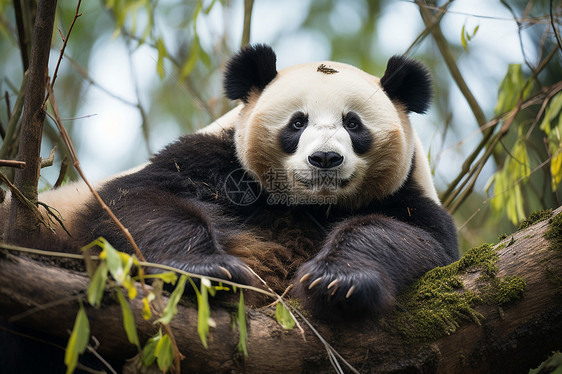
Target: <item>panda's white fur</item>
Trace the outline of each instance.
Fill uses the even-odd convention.
[[[294,66],[280,71],[275,78],[259,95],[251,96],[246,106],[241,110],[236,129],[236,144],[239,158],[245,168],[254,172],[264,180],[268,171],[263,168],[259,158],[269,157],[281,159],[281,163],[275,167],[297,177],[301,171],[309,172],[315,169],[306,158],[317,151],[336,152],[344,157],[344,162],[335,169],[341,178],[351,182],[333,192],[336,198],[350,206],[361,205],[375,198],[381,199],[395,192],[404,182],[411,167],[412,157],[416,148],[418,152],[415,161],[418,165],[415,176],[422,186],[427,196],[438,202],[437,194],[431,180],[428,163],[422,155],[421,144],[404,110],[390,101],[380,84],[380,79],[347,64],[325,61]],[[291,155],[276,155],[278,133],[289,121],[292,115],[299,110],[308,115],[308,125],[302,134],[296,152]],[[372,134],[373,144],[367,154],[360,156],[354,152],[349,135],[342,126],[342,113],[356,112]],[[365,187],[365,176],[381,175],[381,178],[370,178],[366,201],[359,197]],[[318,194],[319,190],[312,188],[298,188],[297,194]],[[329,74],[315,73],[320,65],[338,72]]]
[[[274,53],[268,46],[246,47],[228,63],[225,75],[225,92],[230,99],[241,99],[241,104],[197,133],[183,137],[160,152],[147,165],[96,184],[102,196],[135,238],[147,260],[172,265],[187,271],[215,277],[226,276],[240,283],[256,283],[246,266],[250,266],[280,293],[292,282],[295,295],[313,311],[325,317],[346,318],[353,315],[374,315],[391,305],[397,291],[412,279],[433,267],[449,263],[458,256],[455,228],[452,219],[440,206],[422,145],[408,118],[410,112],[424,113],[429,102],[431,84],[426,69],[417,62],[401,57],[391,59],[384,75],[380,79],[349,65],[328,61],[298,65],[276,72]],[[40,200],[59,210],[72,234],[68,247],[77,248],[100,236],[106,237],[117,249],[128,250],[129,244],[97,204],[91,202],[90,193],[81,181],[40,195]],[[277,192],[269,183],[272,173],[289,182],[282,192],[302,198],[298,203],[276,203],[267,198]],[[250,189],[255,199],[246,204],[239,204],[231,198],[241,187]],[[328,170],[337,174],[331,189],[320,182]],[[259,187],[240,177],[240,172],[251,173],[259,183]],[[315,196],[333,197],[329,205],[313,203]],[[50,241],[36,237],[37,246],[49,246]],[[314,159],[315,154],[332,157],[331,161]],[[3,205],[2,217],[6,217],[8,198]]]

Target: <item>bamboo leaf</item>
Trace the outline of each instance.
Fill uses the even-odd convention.
[[[171,367],[174,358],[174,354],[172,344],[170,337],[166,334],[164,334],[157,344],[154,353],[154,355],[156,358],[159,369],[165,372]]]
[[[84,309],[82,305],[80,305],[71,335],[67,344],[64,361],[67,367],[67,374],[73,373],[77,365],[79,355],[83,353],[86,349],[90,334],[90,326]]]
[[[199,57],[200,47],[199,41],[197,37],[195,37],[188,54],[188,58],[185,63],[182,67],[180,75],[180,79],[183,79],[189,75],[192,71]]]
[[[469,52],[465,35],[466,35],[465,26],[464,24],[463,24],[461,32],[461,43],[463,47],[467,53]]]
[[[102,251],[100,254],[100,258],[106,260],[108,267],[109,272],[118,284],[120,284],[124,281],[125,277],[125,273],[122,260],[119,254],[107,240],[103,238],[99,238],[97,245],[101,247]]]
[[[555,155],[551,158],[551,162],[552,190],[556,191],[562,180],[562,151],[560,148]]]
[[[129,342],[135,345],[140,349],[140,344],[136,328],[135,321],[133,314],[128,303],[122,293],[117,289],[117,297],[121,306],[123,317],[123,322],[124,326]]]
[[[201,287],[200,292],[196,293],[198,305],[198,325],[197,330],[201,341],[204,347],[207,348],[207,339],[209,332],[211,326],[214,327],[216,326],[215,321],[211,319],[210,314],[210,307],[208,301],[208,289],[212,286],[209,280],[205,278],[201,278]]]
[[[157,334],[149,339],[145,344],[143,350],[142,357],[141,361],[145,367],[149,367],[153,364],[156,359],[155,353],[158,343],[162,337],[162,333],[160,329]]]
[[[532,82],[523,90],[526,83],[523,77],[520,64],[510,64],[506,74],[499,87],[498,94],[498,100],[495,109],[495,115],[500,115],[513,109],[517,103],[520,97],[523,99],[527,98],[532,88]]]
[[[247,330],[245,309],[243,292],[241,289],[240,294],[240,301],[239,299],[237,318],[239,330],[240,338],[239,336],[238,350],[243,353],[246,357],[248,356],[247,343]]]
[[[148,296],[143,297],[142,302],[143,302],[142,315],[145,320],[149,320],[152,316],[152,312],[150,306],[150,302],[154,300],[155,299],[155,295],[153,292],[149,292]]]
[[[530,163],[525,142],[525,138],[520,127],[519,133],[519,137],[511,150],[510,155],[505,161],[502,169],[497,172],[494,176],[494,196],[491,202],[492,207],[496,215],[500,215],[505,214],[511,222],[515,225],[525,219],[524,205],[524,201],[520,183],[527,181],[530,175]]]
[[[177,306],[183,294],[185,285],[188,276],[182,275],[179,280],[178,284],[172,293],[166,306],[162,314],[162,317],[155,321],[155,323],[160,323],[169,324],[170,322],[177,312]]]
[[[164,58],[168,57],[168,53],[165,46],[162,38],[158,38],[157,42],[156,44],[158,53],[157,66],[157,72],[161,80],[165,77]]]
[[[290,313],[284,305],[280,302],[278,303],[277,303],[275,315],[277,320],[284,329],[288,329],[289,330],[294,328],[296,324],[295,320],[293,318]]]
[[[145,279],[160,279],[166,283],[168,283],[174,285],[176,282],[178,278],[176,273],[172,271],[168,272],[160,273],[156,274],[152,274],[144,276]]]
[[[106,261],[102,261],[98,266],[92,278],[88,287],[87,296],[89,304],[97,308],[100,306],[101,300],[103,296],[104,291],[107,280],[108,273],[108,269]]]

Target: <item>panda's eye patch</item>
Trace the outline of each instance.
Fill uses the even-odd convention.
[[[298,131],[304,129],[307,125],[308,120],[305,114],[301,112],[296,112],[291,118],[289,122],[291,128]]]
[[[358,114],[353,112],[349,112],[342,116],[342,121],[344,129],[346,130],[350,137],[354,151],[358,154],[363,154],[367,152],[370,148],[373,140],[372,135],[368,128],[362,122]]]
[[[288,124],[281,129],[279,136],[279,141],[282,149],[285,153],[290,154],[294,153],[296,151],[301,135],[308,124],[308,117],[302,112],[295,112],[292,116],[288,122]]]
[[[343,126],[348,130],[352,130],[350,131],[361,129],[362,125],[361,121],[357,114],[353,112],[350,112],[343,116]]]

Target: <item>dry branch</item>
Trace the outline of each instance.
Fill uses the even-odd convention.
[[[499,306],[481,305],[475,311],[483,316],[479,325],[473,322],[463,322],[456,332],[433,341],[409,342],[388,326],[389,317],[379,321],[357,321],[334,325],[315,323],[322,336],[348,361],[361,373],[396,373],[401,372],[448,373],[526,373],[530,368],[535,367],[553,351],[562,347],[562,285],[560,273],[562,266],[562,251],[551,247],[551,242],[543,237],[552,224],[547,219],[506,238],[498,247],[497,277],[517,276],[525,280],[527,287],[523,298],[515,304]],[[237,352],[238,332],[232,326],[233,310],[226,306],[215,307],[211,314],[217,325],[211,332],[208,349],[203,348],[197,334],[197,309],[187,301],[172,322],[180,351],[187,357],[182,363],[183,372],[214,373],[223,372],[268,373],[324,373],[333,372],[324,347],[307,328],[305,342],[297,330],[284,331],[271,316],[272,310],[249,310],[247,314],[249,357],[245,358]],[[9,318],[25,312],[34,307],[68,299],[70,295],[79,295],[87,286],[88,278],[83,274],[37,262],[27,258],[10,256],[0,259],[0,317]],[[123,359],[133,356],[137,351],[127,340],[122,327],[120,306],[109,298],[99,311],[90,307],[87,311],[93,334],[101,343],[98,351],[104,358]],[[75,317],[78,305],[76,301],[68,301],[21,318],[17,323],[66,340]],[[141,301],[132,301],[142,342],[155,333],[155,325],[140,318]],[[465,290],[480,290],[485,287],[479,271],[473,270],[461,276]],[[555,214],[562,212],[560,207]]]

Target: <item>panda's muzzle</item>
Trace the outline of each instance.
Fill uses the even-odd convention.
[[[336,167],[342,164],[344,157],[336,152],[328,152],[318,151],[308,156],[308,160],[311,165],[318,168],[324,169],[328,169]]]

